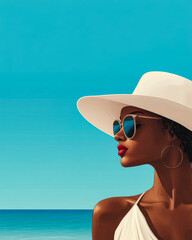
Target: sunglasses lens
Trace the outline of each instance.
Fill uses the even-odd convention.
[[[116,119],[113,124],[113,129],[114,135],[118,134],[116,133],[120,131],[120,125],[118,121]]]
[[[131,116],[127,116],[126,118],[125,116],[124,123],[124,130],[127,137],[130,138],[133,136],[134,132],[134,118]]]

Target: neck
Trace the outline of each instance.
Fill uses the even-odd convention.
[[[173,210],[178,206],[182,204],[187,204],[191,203],[192,205],[192,164],[189,160],[185,153],[184,153],[182,162],[178,167],[174,168],[168,168],[164,166],[161,162],[153,166],[155,169],[154,183],[152,188],[150,190],[151,197],[157,201],[155,202],[163,202],[166,206],[168,209]],[[165,164],[168,165],[169,167],[169,164]],[[177,164],[173,165],[176,166]]]

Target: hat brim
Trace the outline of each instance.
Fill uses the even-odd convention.
[[[114,137],[113,130],[113,120],[119,119],[122,108],[126,106],[134,106],[154,113],[163,116],[172,120],[182,125],[188,129],[192,131],[192,121],[190,121],[192,118],[192,108],[171,100],[163,98],[142,95],[124,94],[115,94],[111,95],[107,95],[87,96],[80,98],[77,102],[77,107],[82,116],[95,127],[113,137]]]

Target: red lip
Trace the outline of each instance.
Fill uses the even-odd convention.
[[[122,156],[128,149],[128,148],[120,144],[117,146],[117,147],[119,151],[118,154],[118,155]]]
[[[118,150],[127,150],[128,148],[120,144],[117,146]]]
[[[127,150],[122,149],[122,151],[121,149],[118,153],[118,155],[122,156]]]

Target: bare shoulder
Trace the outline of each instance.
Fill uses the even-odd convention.
[[[141,194],[133,196],[127,197],[113,197],[102,200],[96,204],[94,208],[92,222],[92,234],[93,240],[113,240],[114,238],[114,234],[115,230],[121,221],[122,219],[128,212],[136,201],[140,195]]]

